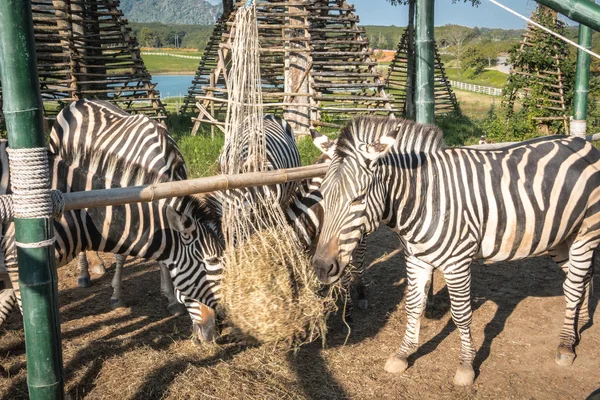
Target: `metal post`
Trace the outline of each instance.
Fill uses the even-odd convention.
[[[60,399],[64,398],[60,327],[57,303],[57,280],[55,264],[54,246],[47,244],[49,239],[54,238],[53,223],[49,216],[45,218],[15,218],[15,235],[19,265],[19,280],[22,298],[27,364],[29,395],[31,399]],[[15,149],[46,147],[43,126],[43,108],[39,88],[31,8],[31,2],[27,0],[2,0],[0,4],[0,74],[2,79],[4,100],[3,109],[7,126],[10,148]],[[31,248],[32,243],[42,246]]]
[[[587,26],[597,31],[600,31],[600,5],[595,4],[593,1],[585,0],[535,0],[539,3],[549,7],[562,14],[579,23]]]
[[[416,86],[415,94],[416,116],[416,122],[420,123],[429,124],[434,123],[434,16],[434,0],[416,0]]]
[[[574,115],[570,127],[570,132],[572,135],[585,136],[587,126],[586,122],[589,87],[590,55],[582,50],[578,50],[574,102]],[[580,23],[579,32],[579,37],[578,41],[581,46],[587,49],[591,49],[592,39],[592,29]],[[586,0],[589,2],[594,0]]]

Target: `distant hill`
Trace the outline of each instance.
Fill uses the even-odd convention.
[[[136,22],[158,22],[166,24],[183,24],[206,25],[213,25],[222,11],[222,5],[213,5],[205,0],[121,0],[121,8],[127,19]]]

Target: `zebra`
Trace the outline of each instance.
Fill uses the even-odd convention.
[[[312,253],[316,244],[319,235],[323,220],[322,196],[319,190],[323,179],[318,177],[310,180],[302,181],[285,211],[287,221],[293,228],[304,247]],[[349,273],[345,273],[342,277],[342,288],[344,289],[346,305],[344,317],[347,322],[353,322],[352,313],[354,304],[350,290],[354,289],[356,293],[359,307],[364,310],[368,308],[368,301],[363,276],[364,271],[363,267],[366,250],[366,237],[363,237],[352,255],[352,263],[354,267]],[[330,162],[333,156],[334,143],[311,127],[310,130],[313,143],[322,153],[314,164],[319,164]]]
[[[57,266],[66,264],[84,249],[88,249],[155,260],[167,266],[175,287],[178,300],[185,304],[192,319],[194,332],[205,340],[213,340],[215,318],[213,310],[220,296],[218,283],[222,270],[223,237],[221,232],[219,204],[209,196],[186,196],[178,198],[164,199],[143,204],[133,204],[93,209],[76,210],[65,212],[60,220],[54,223],[56,240],[55,247]],[[127,160],[97,152],[80,151],[70,155],[65,159],[59,154],[49,153],[52,188],[66,192],[115,187],[121,187],[167,181],[166,175],[138,168]],[[0,178],[2,183],[8,183],[6,140],[0,143]],[[6,265],[18,300],[20,294],[18,288],[18,270],[16,263],[7,261]],[[2,241],[7,259],[14,255],[13,236],[5,230]],[[183,163],[178,152],[173,153],[177,163]]]
[[[104,155],[103,164],[114,157],[127,161],[130,165],[165,176],[168,181],[187,179],[187,171],[181,154],[164,126],[143,115],[131,115],[112,104],[104,101],[83,99],[72,103],[59,113],[52,128],[49,143],[50,152],[68,158],[79,152],[97,152]],[[166,267],[159,262],[161,270],[161,291],[168,301],[167,310],[174,315],[182,315],[185,311],[175,297],[172,283]],[[112,308],[123,307],[122,292],[122,270],[125,259],[121,254],[115,254],[115,273],[111,283],[113,290],[110,302]],[[78,269],[80,273],[78,280],[78,287],[89,287],[91,283],[88,260],[84,251],[78,255]],[[105,273],[101,264],[96,268]]]
[[[263,127],[264,131],[266,164],[264,170],[270,170],[299,167],[301,163],[300,156],[292,127],[284,119],[271,114],[264,114],[263,119]],[[297,187],[297,182],[290,182],[283,184],[254,187],[227,191],[221,196],[221,201],[233,201],[239,203],[242,207],[244,202],[255,202],[259,194],[263,196],[272,196],[281,206],[285,206],[293,195]],[[241,161],[242,170],[248,170],[248,149],[250,133],[246,127],[242,132],[242,140],[238,155]],[[236,150],[230,142],[226,142],[219,156],[218,163],[219,171],[223,171],[231,152]]]
[[[330,283],[339,278],[362,234],[373,232],[382,220],[399,233],[406,260],[408,287],[406,297],[407,326],[401,346],[387,361],[385,368],[390,373],[402,373],[408,366],[407,357],[417,349],[420,323],[432,270],[437,267],[444,275],[450,296],[452,318],[460,333],[460,362],[454,378],[456,385],[470,385],[474,379],[473,362],[475,354],[470,329],[472,318],[470,287],[470,264],[475,257],[496,261],[515,260],[548,252],[567,275],[563,285],[566,302],[565,318],[560,334],[555,360],[561,366],[570,365],[575,357],[574,348],[579,329],[589,320],[588,302],[591,288],[593,254],[600,241],[600,152],[582,138],[561,136],[544,137],[493,150],[445,147],[441,129],[408,121],[373,117],[358,117],[341,130],[331,165],[321,185],[325,218],[313,260],[313,266],[321,282]]]

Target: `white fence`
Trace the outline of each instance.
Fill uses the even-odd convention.
[[[202,58],[198,56],[191,56],[175,54],[166,53],[148,52],[141,52],[141,55],[146,55],[163,56],[167,56],[180,58],[191,59],[199,60]]]
[[[450,84],[458,89],[463,90],[495,96],[502,96],[502,89],[492,87],[473,84],[450,80]]]

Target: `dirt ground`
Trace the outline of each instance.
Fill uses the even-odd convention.
[[[451,382],[458,360],[459,337],[450,319],[448,300],[441,276],[436,274],[434,316],[422,322],[420,350],[411,358],[411,367],[402,375],[389,375],[382,370],[386,359],[400,344],[404,326],[403,298],[406,284],[404,266],[398,254],[380,258],[396,249],[396,236],[384,227],[370,238],[368,260],[381,259],[366,272],[370,305],[367,311],[356,310],[351,332],[345,344],[346,332],[339,316],[332,316],[326,346],[319,342],[304,346],[294,353],[267,347],[250,347],[230,342],[223,336],[218,343],[196,347],[190,342],[190,317],[170,317],[159,291],[159,273],[156,264],[130,259],[125,268],[125,298],[128,308],[112,311],[109,305],[111,271],[101,277],[95,277],[94,286],[88,289],[76,288],[75,263],[60,269],[60,295],[66,387],[72,398],[101,399],[201,399],[489,399],[583,399],[600,385],[600,323],[584,331],[573,367],[561,368],[553,362],[564,310],[561,273],[549,258],[543,257],[517,262],[486,265],[476,264],[473,268],[474,323],[473,336],[477,348],[475,385],[468,388],[455,388]],[[20,316],[15,313],[8,323],[0,329],[0,394],[3,399],[27,398],[24,340]],[[599,295],[597,290],[591,304],[597,320]],[[600,287],[598,273],[595,278],[596,288]]]

